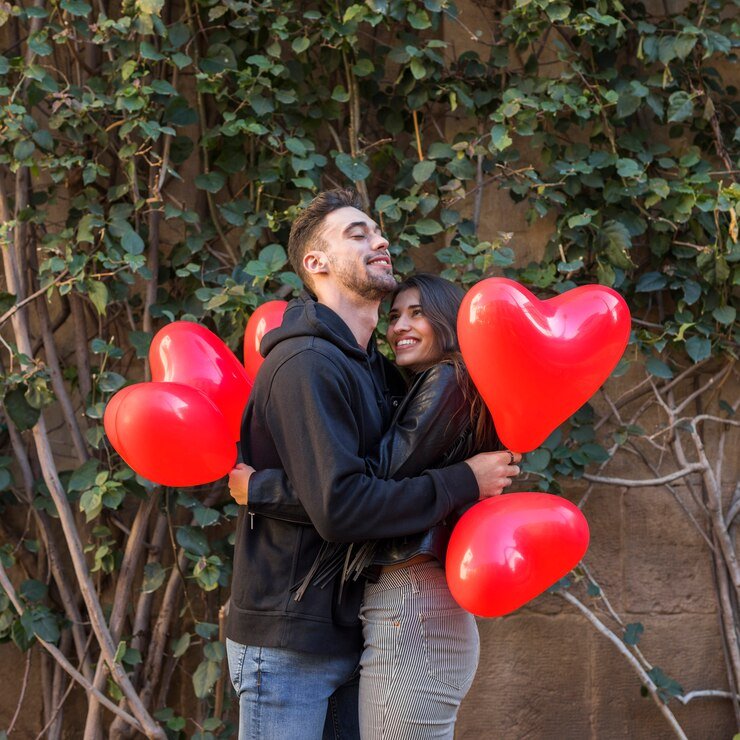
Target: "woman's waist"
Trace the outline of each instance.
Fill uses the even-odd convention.
[[[374,564],[380,566],[384,570],[388,567],[402,566],[411,562],[422,562],[433,559],[443,563],[451,530],[446,524],[439,524],[427,531],[413,535],[385,540],[380,543],[374,558]]]

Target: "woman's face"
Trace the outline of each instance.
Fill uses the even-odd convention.
[[[420,371],[438,362],[443,355],[432,325],[422,312],[418,288],[409,288],[396,296],[390,311],[387,335],[387,339],[394,352],[397,364],[416,372]]]

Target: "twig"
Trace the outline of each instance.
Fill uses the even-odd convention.
[[[683,740],[688,739],[673,713],[659,696],[657,687],[643,667],[620,638],[600,621],[593,612],[574,596],[570,592],[561,590],[556,593],[579,610],[595,628],[598,632],[607,638],[622,654],[638,675],[661,712],[666,718],[677,736]]]
[[[67,672],[71,676],[89,692],[93,693],[99,701],[111,711],[122,718],[128,723],[132,725],[140,732],[144,732],[144,729],[137,719],[124,711],[102,694],[81,674],[72,666],[62,652],[54,645],[36,636],[38,641]],[[3,564],[0,561],[0,584],[20,616],[25,612],[11,583]]]
[[[53,285],[61,281],[67,274],[67,270],[65,269],[50,283],[44,287],[39,289],[29,296],[16,304],[3,314],[0,318],[0,327],[8,320],[19,310],[24,306],[42,295]]]
[[[731,692],[723,690],[695,690],[683,695],[677,695],[675,698],[683,704],[686,705],[694,699],[703,698],[740,699],[740,695],[735,694]]]
[[[412,112],[417,150],[419,161],[423,161],[424,158],[418,120],[418,114],[416,108]]]
[[[709,379],[705,384],[692,393],[673,410],[676,415],[680,414],[687,405],[700,396],[715,384],[720,385],[729,377],[733,367],[733,363],[731,362],[719,372],[711,377]]]
[[[645,479],[630,479],[596,476],[584,473],[582,478],[597,483],[601,483],[609,485],[629,487],[633,488],[638,487],[647,487],[663,485],[695,472],[706,471],[706,465],[703,463],[693,463],[678,471],[659,478]]]
[[[26,664],[19,698],[14,715],[13,716],[6,732],[7,736],[11,734],[14,728],[20,713],[27,688],[30,671],[32,653],[32,649],[28,648],[26,656]]]

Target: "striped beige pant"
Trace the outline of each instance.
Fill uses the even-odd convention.
[[[479,637],[474,617],[456,604],[449,591],[442,566],[436,561],[429,561],[381,574],[377,583],[367,584],[361,614],[365,647],[361,659],[360,694],[360,726],[362,740],[424,740],[440,738],[452,739],[459,705],[469,689],[476,671],[479,653]]]

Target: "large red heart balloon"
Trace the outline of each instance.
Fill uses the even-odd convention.
[[[264,359],[260,353],[260,344],[265,334],[269,331],[280,326],[288,303],[281,300],[273,300],[260,305],[254,312],[248,320],[244,336],[244,365],[248,376],[253,382]]]
[[[453,530],[446,555],[446,574],[451,593],[461,607],[478,616],[493,617],[507,614],[534,598],[567,574],[582,558],[588,546],[589,538],[588,524],[580,510],[565,499],[550,494],[526,492],[508,494],[487,499],[475,505],[463,515]]]
[[[149,382],[126,387],[114,396],[106,407],[104,425],[109,438],[114,447],[130,467],[143,477],[162,485],[175,486],[193,486],[218,480],[231,470],[236,460],[236,446],[223,415],[214,403],[197,389],[179,383]]]
[[[553,430],[582,406],[608,377],[620,359],[628,342],[631,322],[629,310],[623,298],[611,288],[595,285],[577,287],[542,302],[517,282],[503,278],[488,278],[472,287],[463,300],[458,316],[458,334],[461,351],[471,377],[491,413],[499,437],[508,448],[520,452],[531,451],[539,446]]]
[[[217,406],[225,418],[233,442],[239,440],[242,416],[252,385],[244,368],[234,354],[219,337],[202,325],[186,321],[176,321],[162,328],[154,337],[149,352],[152,379],[156,381],[180,383],[201,391]]]

